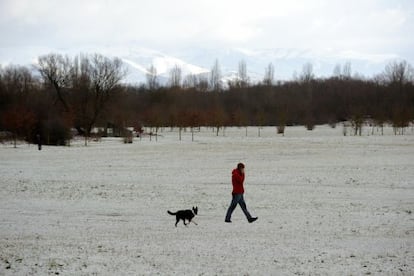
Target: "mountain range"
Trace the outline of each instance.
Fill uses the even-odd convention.
[[[332,75],[335,67],[342,66],[347,63],[351,65],[352,73],[361,76],[371,77],[382,72],[388,62],[400,58],[395,55],[369,55],[348,51],[337,52],[332,50],[294,49],[262,49],[254,50],[238,48],[223,49],[203,48],[196,48],[167,51],[162,51],[136,46],[90,46],[88,47],[66,49],[62,48],[28,47],[2,48],[0,52],[0,65],[5,66],[9,64],[30,65],[35,65],[39,56],[51,53],[59,53],[71,56],[81,53],[98,53],[110,57],[117,57],[122,59],[127,69],[127,75],[124,80],[125,83],[136,84],[146,83],[146,75],[151,64],[156,68],[159,84],[166,84],[168,80],[171,69],[177,66],[181,69],[183,77],[190,74],[197,75],[202,74],[207,75],[217,60],[220,67],[223,82],[237,78],[239,64],[242,60],[246,64],[247,74],[252,83],[261,81],[269,64],[273,63],[275,80],[287,80],[300,76],[304,64],[311,63],[313,67],[313,73],[318,77],[327,77]]]

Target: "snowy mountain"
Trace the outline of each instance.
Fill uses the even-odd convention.
[[[117,47],[109,46],[101,47],[90,46],[76,49],[58,49],[35,47],[3,48],[0,52],[0,64],[4,66],[11,64],[18,64],[22,65],[35,64],[39,56],[50,53],[59,53],[74,56],[80,53],[99,53],[109,57],[118,57],[122,59],[128,69],[128,73],[124,81],[133,84],[145,83],[147,71],[152,64],[156,69],[160,84],[166,84],[169,78],[170,70],[177,66],[181,69],[183,77],[190,74],[208,74],[216,60],[219,62],[223,83],[237,78],[238,65],[243,60],[246,64],[247,74],[252,82],[257,82],[263,79],[265,69],[271,62],[275,68],[275,80],[286,80],[300,74],[305,63],[312,63],[314,74],[319,77],[331,76],[336,65],[343,65],[347,62],[351,64],[352,74],[356,73],[370,77],[383,71],[386,64],[390,61],[399,58],[393,55],[365,55],[353,52],[337,52],[330,50],[292,49],[267,49],[253,50],[236,48],[230,49],[212,49],[194,48],[163,52],[151,49],[133,46]]]
[[[115,55],[123,60],[128,69],[128,74],[126,78],[126,82],[131,83],[144,83],[146,80],[146,76],[150,67],[154,66],[160,83],[165,84],[167,83],[171,70],[176,67],[180,68],[182,72],[182,76],[204,74],[209,72],[209,69],[192,64],[176,57],[170,56],[160,52],[141,48],[142,49],[129,49],[122,51]],[[112,53],[106,53],[109,56],[114,54]]]
[[[237,48],[239,49],[205,49],[201,51],[198,49],[194,49],[183,52],[177,52],[175,55],[191,63],[194,63],[207,68],[211,68],[215,60],[218,60],[222,70],[225,74],[232,71],[237,72],[239,62],[243,60],[246,63],[248,74],[252,80],[262,80],[266,68],[271,62],[274,66],[275,76],[276,80],[284,80],[291,79],[296,74],[300,74],[304,64],[309,63],[313,65],[314,74],[319,77],[331,76],[336,65],[342,66],[347,63],[351,63],[352,74],[356,73],[370,77],[383,71],[386,64],[392,60],[400,58],[395,55],[365,55],[360,53],[350,52],[336,52],[332,50],[292,49],[267,49],[251,50]]]

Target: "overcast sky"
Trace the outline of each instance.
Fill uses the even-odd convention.
[[[233,47],[252,49],[287,48],[298,48],[344,52],[356,55],[395,55],[414,63],[414,0],[348,0],[344,1],[326,0],[203,0],[31,0],[0,0],[0,47],[4,49],[23,46],[52,47],[78,47],[88,45],[122,45],[134,43],[163,50],[192,47],[226,48]]]

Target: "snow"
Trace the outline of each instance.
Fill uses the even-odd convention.
[[[17,149],[8,144],[0,145],[0,275],[275,275],[414,275],[414,133],[410,128],[405,136],[394,136],[390,128],[385,129],[385,135],[363,136],[343,136],[341,127],[318,126],[311,133],[303,127],[287,127],[285,136],[276,135],[275,127],[262,128],[260,138],[256,127],[248,128],[248,137],[244,128],[228,128],[216,138],[213,130],[203,128],[195,134],[195,142],[191,142],[191,132],[184,132],[182,142],[178,138],[178,133],[165,129],[157,141],[136,138],[133,144],[123,144],[121,139],[107,138],[84,147],[82,141],[73,141],[70,147],[45,147],[39,152],[36,146],[20,144]],[[260,219],[249,225],[238,206],[233,214],[231,225],[224,223],[224,216],[231,199],[230,174],[238,162],[246,163],[245,198],[249,211]],[[195,217],[196,225],[174,227],[175,218],[167,214],[167,210],[189,209],[196,204],[199,208],[199,215]]]

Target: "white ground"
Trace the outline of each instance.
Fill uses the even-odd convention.
[[[414,275],[414,149],[414,133],[410,128],[405,136],[393,136],[391,129],[386,129],[386,135],[367,136],[368,129],[362,137],[343,136],[341,126],[335,129],[319,125],[312,133],[301,127],[287,128],[285,137],[277,136],[274,128],[263,128],[261,138],[257,138],[257,128],[249,128],[247,138],[244,129],[226,129],[226,136],[216,137],[211,130],[204,129],[195,136],[196,141],[192,143],[190,133],[184,133],[183,141],[178,141],[178,133],[165,130],[157,141],[135,139],[134,144],[124,144],[118,139],[105,139],[100,142],[93,142],[85,148],[82,141],[72,143],[72,147],[45,147],[39,152],[36,147],[20,144],[16,150],[10,145],[0,145],[0,275],[218,275]],[[224,216],[231,199],[230,172],[239,161],[246,163],[245,197],[249,211],[260,219],[249,225],[238,206],[233,215],[233,224],[224,224]],[[165,211],[190,208],[195,204],[199,207],[198,225],[174,227],[175,218]]]

